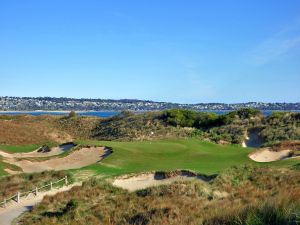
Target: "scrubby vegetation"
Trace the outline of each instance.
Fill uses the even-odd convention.
[[[166,122],[161,119],[162,115],[162,112],[149,112],[138,114],[132,113],[125,111],[120,114],[111,118],[106,119],[100,122],[97,127],[93,131],[93,137],[97,139],[104,140],[145,140],[162,138],[179,137],[184,137],[191,136],[193,132],[194,128],[186,129],[181,129],[175,126],[169,126]]]
[[[261,129],[260,136],[265,140],[266,144],[267,145],[271,145],[277,142],[285,140],[300,140],[300,113],[280,112],[273,112],[269,117],[265,118],[262,124]]]
[[[275,112],[271,115],[267,117],[263,117],[261,112],[257,110],[248,108],[244,108],[222,115],[206,112],[199,112],[182,109],[174,109],[157,112],[134,113],[125,111],[114,117],[105,119],[101,118],[76,116],[73,112],[68,116],[1,116],[0,123],[0,144],[20,145],[33,144],[60,143],[74,139],[120,140],[148,140],[181,137],[196,137],[212,141],[218,143],[226,143],[241,144],[245,138],[246,132],[252,129],[256,129],[260,137],[267,146],[285,140],[300,140],[300,117],[299,113],[284,112]]]
[[[105,140],[138,140],[174,137],[187,137],[196,136],[203,139],[205,138],[214,141],[214,142],[225,141],[229,143],[241,143],[244,138],[247,128],[256,124],[262,120],[262,115],[258,110],[250,109],[242,109],[223,115],[218,115],[214,113],[204,112],[197,112],[189,110],[179,109],[173,109],[160,112],[142,113],[144,114],[122,113],[117,116],[101,121],[94,131],[93,136],[98,139]]]
[[[62,171],[46,171],[41,173],[23,174],[13,175],[4,177],[0,179],[0,201],[5,198],[9,197],[16,194],[16,192],[21,191],[19,192],[24,192],[32,190],[36,187],[40,187],[46,184],[49,184],[50,181],[55,181],[61,179],[65,176],[68,175],[69,181],[71,182],[72,181],[72,177],[70,173]]]
[[[25,152],[46,144],[50,145],[73,140],[80,146],[105,146],[112,149],[113,153],[100,162],[72,172],[89,172],[96,175],[101,174],[101,179],[94,178],[84,183],[82,187],[75,187],[69,192],[64,192],[52,197],[45,197],[42,203],[34,207],[31,213],[27,213],[20,220],[20,224],[114,224],[149,225],[153,224],[216,225],[226,224],[243,225],[284,224],[295,225],[300,223],[300,183],[299,162],[297,158],[270,163],[266,167],[249,159],[248,155],[251,150],[230,143],[241,144],[248,132],[253,131],[262,139],[265,145],[276,151],[289,149],[294,157],[300,155],[300,113],[277,112],[268,117],[263,117],[259,111],[251,109],[242,109],[222,115],[212,113],[173,109],[160,112],[133,113],[125,111],[111,118],[82,117],[74,115],[66,116],[10,116],[0,117],[0,149],[10,152]],[[207,174],[208,182],[198,180],[178,181],[169,185],[149,188],[132,193],[113,187],[103,179],[125,174],[152,171],[159,171],[159,175],[167,176],[186,170],[192,170],[196,173]],[[17,191],[27,191],[56,179],[62,178],[67,172],[46,172],[38,174],[23,174],[4,177],[0,180],[0,197],[4,198],[13,194]],[[5,163],[0,157],[0,176],[4,174],[4,169],[17,170],[21,169]],[[63,157],[70,152],[65,152],[56,157]],[[229,145],[218,145],[214,143],[220,143]]]
[[[52,197],[46,197],[41,204],[33,208],[32,212],[26,214],[19,222],[24,225],[31,224],[68,224],[72,223],[81,224],[141,224],[145,225],[158,224],[207,225],[240,224],[255,225],[259,224],[292,225],[299,224],[300,212],[300,175],[298,171],[288,170],[283,171],[267,168],[255,168],[247,166],[232,168],[223,172],[214,180],[209,183],[198,181],[179,181],[169,185],[154,187],[132,193],[114,187],[102,180],[93,179],[85,183],[80,187],[75,187],[69,192],[61,193]]]
[[[82,139],[88,139],[92,137],[92,133],[93,129],[103,120],[100,118],[94,117],[90,117],[76,116],[76,113],[74,117],[74,115],[64,117],[60,117],[54,121],[54,126],[58,129],[66,133],[70,136],[70,140],[71,138]]]
[[[173,137],[187,137],[196,136],[199,138],[209,140],[218,143],[226,143],[241,144],[245,139],[246,134],[250,130],[255,130],[266,146],[285,140],[300,140],[300,113],[282,112],[275,112],[268,117],[264,117],[260,111],[253,109],[245,108],[222,115],[218,115],[214,113],[204,112],[197,112],[189,110],[179,109],[175,109],[158,112],[145,113],[141,114],[123,113],[117,116],[101,121],[93,132],[93,137],[102,140],[146,140]]]

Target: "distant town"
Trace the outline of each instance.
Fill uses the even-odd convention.
[[[164,102],[157,102],[144,100],[124,99],[119,100],[103,99],[90,99],[84,98],[80,99],[72,98],[34,97],[9,97],[0,97],[0,111],[34,111],[38,110],[47,111],[68,111],[72,110],[79,111],[120,111],[124,110],[141,111],[160,110],[176,108],[190,109],[198,111],[213,110],[213,111],[222,110],[235,110],[239,108],[249,107],[261,110],[300,110],[300,103],[267,103],[259,102],[237,103],[233,104],[217,103],[184,104]]]

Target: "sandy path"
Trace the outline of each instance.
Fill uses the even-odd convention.
[[[41,202],[45,195],[54,195],[60,192],[69,191],[72,187],[77,186],[81,186],[82,182],[78,182],[70,185],[69,186],[65,186],[59,189],[54,189],[50,191],[46,192],[42,192],[38,194],[38,195],[34,197],[29,195],[27,198],[21,199],[21,200],[19,204],[15,203],[12,203],[5,208],[0,208],[0,225],[7,225],[11,224],[14,219],[18,217],[23,213],[30,210],[33,206]]]
[[[289,156],[289,155],[291,151],[289,150],[282,150],[277,152],[275,151],[271,151],[270,149],[266,148],[264,149],[262,149],[250,154],[249,157],[250,158],[255,161],[258,162],[269,162],[281,160]]]
[[[8,153],[0,150],[0,155],[6,158],[22,158],[39,157],[47,157],[61,154],[75,146],[76,145],[70,144],[65,144],[67,145],[63,145],[56,147],[51,148],[51,151],[49,152],[41,153],[43,152],[38,152],[38,150],[32,151],[33,152],[21,153]]]
[[[162,179],[155,179],[155,174],[153,173],[148,173],[146,174],[142,174],[130,177],[126,176],[115,179],[112,184],[117,187],[119,187],[127,190],[131,192],[134,191],[160,185],[169,184],[175,181],[181,180],[185,180],[198,179],[197,177],[190,177],[179,175],[170,178]]]
[[[77,150],[64,157],[59,158],[59,157],[43,161],[37,161],[21,160],[19,161],[13,158],[8,158],[4,159],[4,163],[5,162],[16,165],[22,169],[24,173],[41,172],[47,170],[58,170],[75,169],[83,167],[97,162],[107,155],[107,150],[103,147],[92,147],[88,148],[82,148],[79,150]]]

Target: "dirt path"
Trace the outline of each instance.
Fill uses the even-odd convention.
[[[99,161],[107,155],[109,150],[102,147],[93,147],[87,148],[87,147],[75,151],[64,157],[58,157],[47,160],[42,161],[18,160],[14,158],[5,158],[4,161],[5,162],[16,165],[21,168],[25,173],[40,172],[48,170],[58,170],[75,169],[83,167],[88,165],[93,164]]]
[[[15,203],[12,203],[5,208],[1,208],[0,211],[0,225],[8,225],[12,223],[14,219],[18,217],[23,213],[30,210],[32,207],[42,201],[43,197],[47,195],[54,195],[60,192],[69,191],[72,187],[77,186],[81,186],[82,182],[78,182],[70,185],[69,186],[65,186],[59,189],[54,189],[50,191],[46,192],[39,193],[37,196],[33,197],[34,196],[29,196],[26,198],[21,200],[19,204]]]

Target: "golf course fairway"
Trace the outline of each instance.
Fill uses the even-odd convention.
[[[88,166],[82,169],[89,169],[105,175],[117,175],[129,173],[135,173],[148,171],[186,169],[209,175],[218,173],[224,169],[232,166],[244,164],[257,164],[249,159],[248,154],[253,150],[249,148],[243,148],[237,145],[220,145],[207,142],[192,138],[188,139],[175,139],[165,140],[130,142],[104,141],[78,141],[79,144],[86,144],[112,147],[113,153],[99,163]]]

